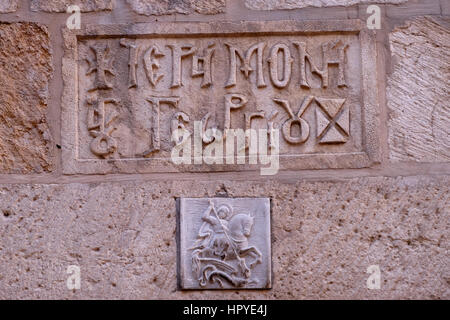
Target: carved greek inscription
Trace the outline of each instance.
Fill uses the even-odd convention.
[[[186,145],[192,141],[193,164],[208,164],[203,158],[207,154],[219,154],[231,148],[240,158],[238,164],[244,164],[246,156],[249,164],[255,164],[262,143],[266,153],[278,147],[283,155],[311,155],[332,153],[353,154],[362,151],[363,140],[358,125],[362,120],[362,86],[356,75],[361,71],[361,59],[348,59],[348,55],[355,56],[361,48],[356,34],[351,33],[340,35],[264,35],[254,38],[247,34],[241,37],[220,36],[152,37],[126,36],[81,40],[79,50],[80,62],[79,89],[80,105],[86,113],[79,118],[80,142],[78,146],[81,159],[130,159],[168,159],[173,146],[188,153]],[[209,164],[233,164],[229,158],[222,162],[213,162]],[[242,144],[236,137],[241,131],[245,133]],[[265,130],[260,140],[260,130]]]

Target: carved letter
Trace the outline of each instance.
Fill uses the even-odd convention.
[[[134,42],[127,41],[127,39],[121,39],[120,44],[125,47],[130,49],[129,50],[129,64],[128,62],[129,68],[129,88],[136,87],[137,87],[137,74],[138,56],[140,52],[140,48],[133,43]]]
[[[143,153],[144,158],[145,157],[156,151],[160,151],[160,105],[163,103],[176,108],[178,105],[179,97],[151,97],[147,99],[151,104],[154,111],[152,118],[152,145],[149,150]]]
[[[240,94],[226,94],[225,97],[225,114],[224,127],[224,131],[225,133],[227,129],[230,129],[231,123],[231,110],[234,109],[238,109],[244,106],[248,101],[248,100],[244,95]],[[239,102],[233,101],[235,100],[239,100]]]
[[[202,141],[207,144],[210,143],[214,140],[214,136],[208,136],[206,135],[207,127],[208,122],[211,115],[211,112],[209,112],[201,119],[202,127]]]
[[[159,62],[158,64],[157,59],[162,57],[165,56],[158,48],[155,44],[148,49],[144,55],[143,59],[144,61],[146,74],[149,81],[153,88],[154,87],[155,87],[159,80],[160,80],[165,76],[162,74],[160,74],[156,72],[160,67]]]
[[[111,75],[115,75],[113,68],[113,57],[110,53],[110,49],[108,45],[96,44],[89,47],[93,52],[96,58],[87,57],[86,59],[89,65],[89,69],[86,73],[87,76],[96,70],[96,74],[94,82],[94,86],[89,91],[100,89],[111,89],[112,87],[106,76],[106,72]]]
[[[181,64],[182,58],[186,57],[193,54],[197,50],[191,45],[167,45],[172,51],[172,81],[171,88],[177,88],[182,86],[182,73]]]
[[[229,49],[230,57],[230,71],[228,80],[225,87],[231,87],[236,85],[237,61],[237,56],[241,61],[241,66],[240,70],[244,73],[244,77],[248,79],[250,72],[254,71],[250,65],[250,60],[255,50],[257,54],[256,62],[257,76],[257,87],[259,88],[266,87],[263,71],[263,54],[266,44],[262,42],[252,46],[246,51],[244,56],[242,51],[230,44],[226,44]]]
[[[115,129],[116,128],[109,125],[119,116],[115,110],[107,114],[105,104],[110,103],[117,104],[119,100],[113,99],[103,99],[103,98],[97,101],[93,100],[88,100],[88,104],[89,108],[87,118],[87,128],[90,134],[94,139],[89,146],[92,153],[98,156],[103,157],[114,152],[117,147],[115,140],[110,136]]]
[[[313,62],[311,56],[306,49],[306,43],[302,42],[292,42],[298,48],[300,63],[299,61],[300,69],[300,87],[311,88],[306,79],[306,61],[308,61],[311,67],[312,72],[320,76],[322,80],[322,87],[327,89],[329,82],[329,78],[328,69],[329,65],[338,65],[338,86],[342,87],[346,86],[344,71],[345,65],[345,52],[349,44],[343,44],[341,40],[334,40],[322,44],[322,70],[319,70]],[[333,49],[337,50],[337,56],[332,57],[331,50]]]
[[[171,155],[172,162],[175,164],[191,164],[191,132],[184,126],[190,121],[189,117],[186,113],[182,112],[177,112],[172,116],[171,127],[171,132],[172,140],[176,145],[172,148]],[[183,155],[180,156],[181,151]]]
[[[70,5],[69,7],[68,5],[66,12],[71,14],[67,20],[66,23],[67,28],[71,30],[77,30],[81,29],[81,18],[80,7],[77,5]]]
[[[266,118],[265,113],[264,111],[259,111],[255,112],[251,112],[245,113],[245,128],[248,133],[251,129],[251,123],[253,118],[262,118],[267,119],[267,131],[268,136],[269,140],[268,142],[269,144],[269,148],[274,148],[275,146],[275,136],[274,138],[275,131],[274,124],[274,120],[278,114],[278,111],[273,111],[268,118]],[[249,148],[251,140],[250,139],[249,134],[248,136],[247,134],[246,139],[245,149]]]
[[[284,122],[282,128],[282,132],[284,137],[289,143],[296,144],[304,143],[308,139],[310,132],[310,128],[308,123],[302,117],[304,113],[311,103],[315,97],[309,96],[304,99],[304,100],[296,116],[294,114],[287,100],[277,99],[278,98],[272,99],[277,103],[283,107],[287,112],[291,118]],[[293,137],[291,134],[291,129],[293,124],[297,123],[300,127],[300,137]]]
[[[286,87],[290,80],[291,76],[291,72],[292,68],[291,68],[293,60],[291,56],[290,51],[288,46],[284,44],[277,44],[271,48],[270,58],[268,60],[270,67],[270,73],[271,79],[274,85],[278,88],[282,88]],[[278,70],[279,70],[278,59],[278,54],[281,49],[284,57],[282,71],[283,69],[283,76],[282,80],[279,79]]]
[[[215,49],[214,50],[215,43],[213,43],[208,45],[208,48],[204,51],[206,51],[205,55],[202,57],[195,55],[193,56],[192,65],[192,77],[203,76],[201,87],[204,88],[210,86],[212,83],[211,65],[212,57],[214,53]],[[202,64],[202,70],[200,67]]]
[[[206,134],[214,137],[214,141],[206,146],[203,153],[203,159],[206,164],[223,164],[223,136],[220,130],[214,128],[206,130]]]
[[[279,147],[279,144],[276,139],[277,137],[275,136],[276,129],[277,131],[279,130],[274,128],[274,120],[278,114],[278,111],[274,111],[268,118],[268,122],[267,126],[269,138],[269,146],[271,149]]]

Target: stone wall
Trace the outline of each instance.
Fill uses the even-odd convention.
[[[301,0],[283,1],[261,0],[208,0],[191,1],[153,0],[0,0],[0,299],[158,299],[242,299],[450,299],[449,221],[450,125],[450,6],[448,0]],[[174,34],[211,32],[235,35],[244,27],[247,37],[261,33],[272,26],[279,26],[277,35],[303,28],[314,34],[332,33],[336,38],[357,32],[349,29],[357,26],[363,36],[361,64],[354,68],[364,76],[349,78],[349,85],[359,89],[348,93],[362,96],[364,113],[350,109],[351,130],[362,124],[352,143],[365,152],[364,158],[354,158],[353,148],[338,159],[336,140],[313,152],[312,158],[287,158],[276,175],[265,176],[253,167],[241,168],[207,165],[170,169],[164,159],[158,166],[122,161],[103,155],[90,162],[82,157],[90,151],[79,147],[84,141],[78,121],[78,98],[93,93],[87,82],[78,83],[92,62],[81,61],[91,45],[82,43],[83,39],[104,39],[98,34],[149,33]],[[183,291],[177,286],[177,197],[263,197],[271,199],[272,288],[267,290],[205,290]],[[74,3],[81,9],[82,32],[67,30],[65,9]],[[377,4],[381,9],[381,30],[366,30],[367,6]],[[66,269],[71,264],[81,268],[81,290],[68,290]],[[381,289],[367,289],[369,265],[379,265],[381,273]],[[130,75],[116,65],[113,75]],[[117,46],[127,51],[134,43],[122,42]],[[115,59],[125,61],[128,69],[128,55],[116,55]],[[145,24],[145,27],[120,27],[129,24]],[[348,59],[359,60],[349,48]],[[122,141],[116,148],[127,146],[131,139]],[[105,88],[110,78],[96,83]],[[294,148],[286,144],[284,151],[289,152]],[[292,109],[297,110],[301,105],[297,101]],[[288,97],[298,97],[292,89]],[[323,158],[317,150],[329,153]],[[96,51],[96,55],[109,53]]]

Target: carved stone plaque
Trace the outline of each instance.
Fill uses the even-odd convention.
[[[266,289],[271,288],[271,257],[270,234],[270,202],[268,198],[181,198],[179,205],[179,263],[179,277],[181,289]]]
[[[63,61],[64,95],[62,109],[63,169],[65,173],[154,172],[256,170],[260,167],[271,165],[260,154],[279,154],[279,168],[285,169],[357,168],[366,167],[379,160],[377,87],[376,82],[376,51],[373,36],[358,19],[344,21],[308,22],[291,21],[224,23],[185,23],[88,26],[84,30],[64,30],[65,54]],[[245,140],[240,146],[237,137],[227,133],[229,129],[260,132],[258,146]],[[173,152],[182,148],[189,161],[173,162]],[[181,128],[186,135],[177,139],[174,133]],[[220,157],[230,150],[237,157]],[[257,150],[258,156],[251,158],[249,150]],[[215,154],[215,160],[209,162],[207,154]]]

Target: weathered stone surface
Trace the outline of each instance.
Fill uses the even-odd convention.
[[[448,284],[450,276],[448,251],[449,247],[449,177],[419,177],[397,178],[367,178],[322,182],[285,182],[201,181],[131,182],[48,185],[0,185],[0,192],[0,295],[0,299],[25,298],[118,298],[233,299],[252,298],[269,299],[342,298],[365,299],[450,299]],[[270,197],[272,201],[272,239],[273,285],[272,290],[240,291],[177,291],[177,254],[175,197],[212,197],[225,190],[230,197]],[[68,290],[66,286],[68,265],[78,265],[81,269],[81,290]],[[366,286],[368,265],[379,265],[381,272],[381,290],[368,290]]]
[[[18,0],[2,0],[0,3],[0,13],[8,13],[15,12],[18,8]]]
[[[341,168],[369,167],[378,159],[378,109],[376,89],[375,39],[358,19],[349,21],[301,22],[177,23],[140,24],[133,28],[125,26],[90,26],[88,37],[78,38],[74,33],[66,32],[66,50],[63,71],[65,90],[62,114],[63,164],[65,173],[151,172],[254,170],[270,168],[294,169]],[[238,140],[228,129],[253,131],[258,141],[244,143],[245,136]],[[182,139],[174,139],[174,132],[183,129],[188,135]],[[229,161],[224,159],[230,144],[234,146]],[[260,159],[270,151],[269,163]],[[211,139],[213,132],[221,133]],[[174,160],[182,154],[186,158]],[[250,156],[257,156],[255,163]]]
[[[133,10],[137,13],[150,16],[151,15],[165,15],[177,13],[184,14],[189,14],[195,12],[203,14],[215,14],[224,12],[226,3],[225,0],[200,0],[196,1],[186,0],[127,0]]]
[[[67,8],[72,5],[78,5],[82,12],[92,12],[108,10],[112,10],[114,7],[114,0],[31,0],[31,10],[34,11],[57,12],[66,12]]]
[[[225,12],[226,6],[226,0],[200,0],[196,1],[192,1],[192,3],[191,4],[195,11],[201,14],[216,14]]]
[[[52,170],[51,137],[46,117],[48,94],[48,84],[53,71],[51,61],[52,55],[49,43],[49,35],[46,27],[32,23],[0,23],[0,155],[0,173],[27,173],[48,171]]]
[[[445,162],[450,160],[450,138],[449,134],[450,122],[450,105],[448,99],[450,95],[450,19],[443,20],[429,17],[413,19],[405,25],[394,30],[389,36],[394,66],[393,72],[388,78],[387,99],[389,111],[389,138],[390,158],[395,161]]]
[[[441,0],[440,4],[442,11],[441,13],[444,15],[450,15],[450,2],[445,0]]]
[[[439,1],[431,0],[420,0],[418,1],[409,1],[403,4],[397,5],[387,5],[385,8],[386,16],[389,18],[400,18],[429,15],[441,15],[441,6]]]
[[[260,10],[292,9],[302,8],[309,7],[322,7],[345,6],[351,6],[357,4],[388,4],[386,3],[395,4],[404,3],[409,0],[246,0],[245,3],[249,9]]]

